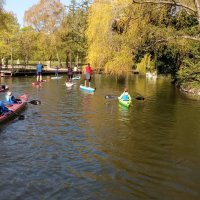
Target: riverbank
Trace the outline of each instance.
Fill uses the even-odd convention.
[[[200,84],[196,82],[194,83],[185,83],[180,85],[180,90],[186,93],[187,93],[200,96]]]

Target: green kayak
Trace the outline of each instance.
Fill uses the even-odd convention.
[[[118,98],[118,102],[122,105],[128,107],[129,107],[131,103],[131,99],[130,98],[127,102],[127,100],[119,99],[119,96]]]

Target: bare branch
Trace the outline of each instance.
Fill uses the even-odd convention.
[[[200,10],[199,1],[198,0],[194,0],[195,6],[197,11],[198,19],[199,25],[200,23]]]
[[[200,42],[200,38],[198,37],[194,37],[186,35],[182,35],[184,36],[176,36],[167,38],[163,39],[165,38],[156,41],[155,43],[159,43],[166,42],[173,40],[180,39],[188,39]]]
[[[133,0],[133,3],[142,4],[148,3],[153,4],[165,4],[179,6],[191,11],[196,13],[198,11],[194,9],[193,8],[188,6],[184,4],[182,4],[173,0],[174,1],[168,1],[162,0],[164,1],[160,0],[162,1],[154,0],[156,1],[152,0],[145,0],[141,2],[137,1],[138,0]]]

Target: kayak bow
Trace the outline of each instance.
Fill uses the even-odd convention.
[[[0,124],[1,124],[7,121],[12,119],[17,116],[18,116],[19,113],[23,111],[23,108],[24,110],[27,104],[28,96],[29,95],[25,94],[19,97],[16,98],[21,100],[21,102],[20,103],[16,103],[11,106],[7,106],[7,107],[9,110],[10,111],[1,115],[0,116]]]

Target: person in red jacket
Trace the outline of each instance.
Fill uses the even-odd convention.
[[[90,64],[91,63],[88,63],[85,69],[85,88],[87,84],[89,81],[89,86],[90,88],[90,84],[92,76],[92,70]]]

